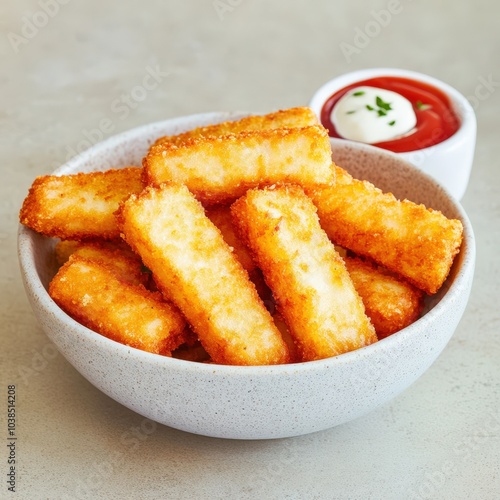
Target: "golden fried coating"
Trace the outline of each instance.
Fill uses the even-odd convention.
[[[78,240],[91,238],[118,239],[119,233],[114,216],[120,202],[131,194],[140,192],[143,188],[142,169],[134,166],[121,169],[113,169],[103,172],[96,172],[57,176],[50,175],[36,178],[22,206],[20,213],[20,222],[42,234],[69,240]]]
[[[185,326],[185,320],[177,309],[162,298],[161,294],[148,291],[142,286],[123,281],[117,277],[115,270],[99,262],[74,255],[61,267],[49,285],[49,294],[60,307],[77,321],[91,329],[115,341],[149,352],[170,356],[171,352],[185,341],[183,334]]]
[[[168,181],[185,184],[196,197],[206,205],[230,203],[243,194],[249,188],[283,182],[297,183],[309,187],[331,185],[334,180],[331,156],[331,149],[327,131],[321,125],[302,128],[265,130],[245,132],[218,137],[207,137],[193,138],[179,145],[164,143],[152,147],[143,161],[145,183],[155,186]]]
[[[245,270],[250,274],[257,268],[256,264],[252,258],[248,249],[236,232],[233,223],[230,206],[226,206],[221,206],[213,207],[205,211],[207,216],[220,231],[225,241],[233,250],[233,251]]]
[[[424,293],[404,280],[397,277],[380,267],[359,258],[344,257],[345,264],[355,287],[365,306],[366,314],[370,318],[379,339],[384,338],[408,326],[418,318],[423,308]]]
[[[276,299],[278,310],[283,317],[304,361],[326,358],[354,350],[375,342],[377,338],[373,327],[365,313],[363,304],[353,285],[343,261],[320,226],[314,205],[298,186],[283,186],[278,188],[254,189],[249,191],[233,205],[231,209],[237,226],[250,249]]]
[[[60,240],[54,248],[57,261],[60,266],[64,264],[69,258],[74,253],[81,248],[85,248],[86,246],[103,248],[109,250],[118,250],[128,257],[141,260],[133,250],[121,239],[115,240],[93,239],[79,241],[77,240]]]
[[[66,240],[58,243],[55,248],[56,257],[61,266],[69,259],[70,255],[78,255],[87,259],[99,262],[106,265],[116,273],[117,277],[133,284],[139,284],[146,285],[149,280],[149,274],[144,272],[142,262],[138,255],[133,252],[123,241],[117,241],[97,240],[76,242]]]
[[[236,232],[233,222],[229,204],[212,207],[206,210],[206,215],[220,231],[225,241],[232,249],[235,255],[249,275],[250,279],[254,284],[260,297],[265,303],[271,299],[270,291],[265,282],[261,271],[257,266],[252,258],[248,249]]]
[[[184,133],[173,136],[167,136],[159,138],[154,144],[170,143],[178,145],[183,142],[189,139],[202,136],[209,137],[229,135],[245,131],[262,130],[282,128],[300,128],[319,124],[318,118],[310,107],[295,107],[263,115],[254,115],[233,121],[228,121],[221,123],[202,127],[198,127]]]
[[[159,289],[181,309],[214,362],[221,364],[248,365],[259,365],[284,363],[288,361],[288,350],[269,313],[259,298],[255,287],[217,228],[206,216],[202,206],[183,184],[168,183],[156,188],[148,187],[139,195],[132,195],[123,205],[117,216],[124,238],[131,247],[140,254],[145,264],[152,272]]]
[[[334,243],[350,249],[358,255],[368,257],[403,277],[416,286],[429,294],[433,294],[441,287],[449,272],[455,256],[459,251],[462,239],[463,226],[459,220],[446,218],[441,212],[430,209],[407,200],[399,201],[390,193],[385,193],[368,182],[354,179],[344,170],[336,166],[336,186],[306,191],[317,207],[321,225]]]

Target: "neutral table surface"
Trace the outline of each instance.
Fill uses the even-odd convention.
[[[0,443],[7,441],[7,385],[16,385],[17,402],[16,493],[7,491],[7,445],[0,445],[0,498],[171,499],[500,499],[500,307],[499,303],[500,181],[500,3],[493,0],[436,0],[322,1],[206,0],[192,1],[2,0],[0,7],[0,216],[0,336]],[[55,349],[33,317],[21,282],[16,252],[19,207],[36,175],[46,174],[89,145],[114,134],[152,121],[205,111],[234,110],[261,112],[307,104],[315,89],[330,78],[352,70],[374,66],[397,67],[426,72],[449,83],[468,96],[478,116],[477,150],[469,188],[462,201],[475,229],[478,253],[475,279],[468,309],[450,342],[433,366],[403,394],[365,417],[326,431],[290,439],[262,441],[222,440],[193,435],[159,425],[142,433],[145,419],[107,397],[85,380]],[[136,428],[141,439],[131,440]]]

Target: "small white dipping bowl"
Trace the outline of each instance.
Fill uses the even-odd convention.
[[[309,104],[319,118],[324,104],[336,92],[351,84],[368,79],[384,76],[390,76],[407,78],[434,86],[448,96],[454,110],[460,121],[460,126],[457,132],[446,140],[433,146],[397,154],[434,178],[440,183],[459,201],[466,191],[472,166],[476,141],[476,116],[470,103],[462,94],[449,85],[433,77],[418,72],[400,69],[386,68],[373,68],[355,71],[337,77],[324,84],[314,95]]]
[[[397,156],[374,147],[339,140],[332,142],[334,160],[359,178],[369,179],[383,189],[443,211],[447,216],[462,219],[465,231],[463,246],[455,261],[450,276],[440,292],[429,301],[427,313],[412,325],[391,336],[365,348],[339,356],[314,362],[276,366],[243,367],[196,363],[148,353],[110,340],[80,325],[61,310],[47,293],[48,284],[56,271],[53,241],[20,225],[18,240],[20,265],[26,291],[36,316],[46,333],[69,362],[96,387],[123,405],[148,418],[171,427],[206,436],[241,439],[283,438],[323,430],[354,419],[389,401],[420,377],[439,355],[453,334],[467,304],[474,272],[475,250],[473,230],[463,208],[432,179]],[[56,175],[85,172],[140,163],[152,141],[163,134],[175,134],[193,127],[239,117],[235,114],[214,113],[184,117],[144,126],[111,138],[89,149],[57,170]]]

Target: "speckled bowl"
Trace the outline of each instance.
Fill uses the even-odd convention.
[[[461,206],[433,180],[395,155],[372,147],[339,140],[332,143],[334,160],[359,178],[367,178],[383,189],[443,211],[447,216],[459,218],[464,222],[465,237],[462,249],[443,288],[428,304],[429,311],[410,327],[363,349],[320,361],[278,366],[238,367],[196,363],[147,353],[112,341],[80,325],[60,310],[47,293],[48,284],[56,269],[53,252],[54,241],[43,237],[28,229],[20,226],[18,243],[20,264],[25,287],[36,316],[48,336],[72,365],[97,388],[125,406],[150,419],[178,429],[207,436],[242,439],[283,438],[323,430],[356,418],[387,402],[409,386],[430,366],[449,341],[466,307],[474,272],[475,246],[472,228]],[[111,138],[76,157],[55,172],[62,174],[139,164],[150,143],[160,135],[177,133],[192,127],[238,117],[234,114],[213,113],[186,117],[144,126]]]

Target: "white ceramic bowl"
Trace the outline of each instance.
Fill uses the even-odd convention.
[[[337,77],[324,84],[313,96],[309,105],[319,117],[323,106],[330,96],[348,85],[367,79],[383,76],[403,77],[430,84],[445,93],[449,98],[460,121],[460,128],[453,136],[437,145],[409,152],[399,153],[397,154],[433,177],[440,183],[458,200],[462,199],[467,187],[473,162],[476,139],[476,119],[474,111],[468,100],[459,92],[449,85],[433,77],[418,72],[400,69],[386,68],[374,68],[355,71]]]
[[[393,398],[417,379],[434,361],[450,339],[467,304],[474,271],[475,251],[473,231],[464,210],[436,182],[395,155],[373,147],[338,140],[333,142],[333,159],[358,177],[370,179],[383,189],[442,210],[447,216],[460,218],[464,223],[465,239],[446,285],[429,303],[430,311],[408,328],[365,348],[333,358],[306,363],[275,366],[239,367],[197,363],[150,354],[112,341],[82,326],[60,310],[47,293],[48,284],[57,269],[53,253],[54,241],[21,226],[18,241],[20,265],[26,290],[36,316],[48,336],[71,364],[96,387],[123,405],[153,420],[175,428],[207,436],[244,439],[278,438],[304,434],[332,427],[361,416]],[[78,156],[57,170],[56,174],[62,174],[139,164],[150,143],[161,134],[174,134],[192,127],[229,119],[232,115],[216,113],[176,119],[141,127],[111,138]]]

